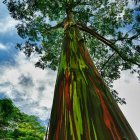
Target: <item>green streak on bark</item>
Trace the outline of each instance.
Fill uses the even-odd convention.
[[[74,86],[73,99],[73,109],[75,122],[77,125],[76,126],[78,134],[78,140],[80,140],[80,136],[83,132],[82,125],[82,121],[81,112],[80,105],[78,97],[76,90],[76,82],[74,82]]]
[[[98,140],[97,137],[96,131],[94,125],[92,121],[93,131],[94,129],[94,134],[95,140]]]

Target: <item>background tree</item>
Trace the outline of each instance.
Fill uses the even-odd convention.
[[[39,122],[38,123],[38,118],[34,116],[29,116],[21,112],[20,111],[17,107],[15,107],[10,99],[1,99],[0,102],[0,137],[1,139],[20,140],[42,140],[45,134],[45,127],[41,126]]]
[[[120,71],[130,69],[132,73],[138,73],[140,76],[140,55],[139,57],[140,49],[139,45],[140,27],[139,29],[140,24],[139,7],[136,5],[133,9],[128,6],[129,0],[115,1],[102,0],[98,1],[67,0],[58,1],[42,0],[43,1],[35,0],[30,1],[28,0],[21,1],[11,0],[5,0],[4,2],[6,3],[10,12],[11,16],[20,22],[17,26],[18,34],[26,40],[25,44],[17,44],[17,47],[23,50],[28,57],[32,52],[36,51],[40,53],[44,52],[39,61],[35,65],[43,68],[48,67],[55,70],[59,64],[58,75],[56,83],[54,99],[51,118],[49,135],[49,139],[66,139],[64,138],[79,139],[82,137],[84,139],[121,139],[126,137],[129,139],[137,139],[135,135],[111,96],[100,75],[100,73],[109,87],[112,87],[112,81],[120,77]],[[90,55],[99,72],[99,74],[91,62]],[[113,95],[116,97],[116,91],[112,90]],[[62,44],[63,37],[65,42]],[[124,32],[124,28],[129,30],[125,31]],[[88,47],[88,51],[84,46]],[[119,100],[120,102],[124,102],[123,100]],[[61,51],[61,57],[59,60],[60,54]],[[89,50],[90,54],[89,57],[88,52]],[[60,121],[65,120],[63,123]],[[66,134],[64,131],[66,128]],[[81,113],[83,117],[80,116]]]

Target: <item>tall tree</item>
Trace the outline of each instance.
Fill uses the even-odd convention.
[[[11,16],[20,22],[17,26],[18,34],[26,40],[25,44],[18,44],[17,47],[23,50],[28,57],[34,51],[41,53],[43,48],[44,54],[36,65],[43,68],[49,67],[55,70],[59,64],[52,109],[49,130],[45,139],[52,140],[80,140],[84,139],[89,140],[95,139],[96,140],[118,140],[125,139],[136,140],[138,139],[123,115],[116,102],[113,98],[109,88],[107,88],[112,86],[112,81],[120,77],[120,72],[123,70],[130,69],[132,73],[136,72],[140,75],[140,55],[139,57],[140,49],[139,45],[140,27],[139,29],[140,24],[139,7],[135,6],[133,9],[128,6],[129,2],[128,0],[117,1],[99,0],[90,1],[88,0],[66,0],[58,1],[54,0],[53,2],[49,0],[17,0],[5,0],[4,2],[6,3],[10,12]],[[127,26],[127,31],[123,31],[124,27],[126,29]]]

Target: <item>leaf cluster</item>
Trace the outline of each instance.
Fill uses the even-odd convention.
[[[42,140],[44,135],[45,135],[45,128],[39,124],[41,123],[38,122],[38,118],[34,116],[29,116],[21,112],[20,111],[17,107],[15,107],[10,99],[1,99],[0,102],[0,139],[7,139],[16,140],[14,139],[21,140],[34,140],[32,139],[38,140]]]

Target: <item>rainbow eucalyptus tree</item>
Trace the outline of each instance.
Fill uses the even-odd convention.
[[[42,68],[48,67],[54,70],[58,68],[58,73],[56,82],[49,129],[46,138],[48,140],[120,140],[125,139],[134,140],[138,140],[138,139],[115,101],[126,102],[118,97],[117,96],[115,91],[111,89],[113,80],[115,80],[120,77],[120,71],[129,69],[132,73],[136,73],[140,74],[140,49],[139,45],[140,29],[140,20],[138,4],[132,7],[128,0],[115,1],[101,0],[63,0],[59,1],[41,0],[5,0],[4,2],[8,6],[11,16],[15,19],[20,21],[17,27],[18,34],[27,41],[23,44],[17,44],[17,47],[24,51],[28,57],[32,52],[36,51],[41,54],[41,58],[35,65]]]

